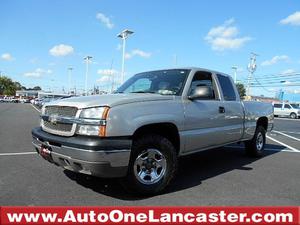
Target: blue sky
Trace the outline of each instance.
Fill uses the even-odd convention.
[[[231,0],[223,1],[212,0],[208,1],[157,1],[114,1],[96,0],[82,1],[60,0],[43,1],[31,0],[24,1],[10,0],[0,0],[1,11],[0,18],[0,71],[6,75],[28,87],[39,85],[45,90],[52,89],[59,91],[63,88],[68,89],[68,79],[67,70],[68,66],[73,66],[72,81],[72,86],[76,85],[77,89],[84,89],[84,83],[85,65],[83,59],[87,55],[93,56],[93,62],[90,66],[89,79],[88,83],[89,87],[96,85],[108,90],[110,86],[110,72],[111,64],[116,77],[120,76],[122,53],[120,49],[121,40],[115,36],[122,30],[128,28],[136,31],[128,40],[126,48],[127,56],[125,68],[127,78],[140,71],[164,68],[175,67],[175,54],[177,58],[177,67],[186,66],[196,66],[213,69],[232,74],[232,65],[238,66],[238,79],[244,81],[248,73],[246,68],[249,61],[250,52],[258,52],[256,76],[258,80],[265,75],[292,74],[300,71],[300,4],[299,0],[273,1],[260,1],[256,0],[249,2]],[[282,87],[253,88],[253,93],[273,96],[278,89],[282,88],[287,92],[300,92],[300,86],[290,86],[282,84]]]

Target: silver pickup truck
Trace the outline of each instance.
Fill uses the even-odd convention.
[[[126,188],[136,193],[153,194],[160,192],[169,184],[176,172],[179,157],[208,149],[214,148],[237,142],[244,142],[246,151],[251,156],[260,156],[265,146],[266,132],[273,128],[273,108],[271,104],[255,102],[242,102],[231,77],[219,72],[198,68],[182,68],[144,72],[135,75],[124,83],[114,94],[95,96],[77,97],[65,99],[49,103],[42,108],[41,117],[41,126],[32,130],[33,144],[37,152],[45,159],[68,170],[100,177],[119,177]]]

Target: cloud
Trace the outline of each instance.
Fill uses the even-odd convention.
[[[252,39],[252,38],[247,36],[243,37],[238,37],[239,32],[238,28],[234,25],[235,21],[233,18],[230,19],[224,22],[224,24],[216,27],[212,27],[209,31],[204,39],[210,44],[212,49],[216,51],[223,51],[229,49],[236,49],[241,48],[244,44]]]
[[[109,29],[111,29],[115,26],[114,25],[109,17],[108,18],[105,14],[101,13],[97,13],[96,16],[97,19]]]
[[[113,69],[99,69],[97,72],[98,74],[108,76],[109,75],[113,75],[118,73],[119,72]]]
[[[285,75],[294,73],[297,72],[293,69],[289,69],[282,71],[281,74],[285,74]]]
[[[106,83],[111,81],[111,77],[109,76],[104,76],[97,80],[98,83]]]
[[[27,72],[23,74],[26,77],[39,78],[43,76],[43,75],[52,74],[52,70],[47,69],[49,70],[47,70],[39,68],[37,68],[37,69],[31,72]]]
[[[300,26],[300,11],[298,11],[294,13],[285,18],[280,21],[280,24],[285,25],[289,25]]]
[[[265,61],[261,63],[261,66],[268,66],[273,65],[281,61],[286,61],[284,62],[288,61],[289,57],[286,55],[276,55],[278,56],[274,56],[272,59],[268,60]]]
[[[65,56],[73,53],[74,52],[74,48],[72,46],[63,44],[60,44],[55,46],[49,50],[49,53],[54,56]]]
[[[1,55],[1,59],[6,61],[10,61],[14,60],[14,59],[10,53],[4,53]]]
[[[120,44],[118,44],[116,48],[117,51],[118,49],[118,51],[122,49],[122,45]]]
[[[147,58],[151,57],[152,53],[143,51],[139,49],[135,49],[133,50],[129,53],[126,53],[125,56],[126,59],[129,59],[135,56],[138,56],[143,58]]]

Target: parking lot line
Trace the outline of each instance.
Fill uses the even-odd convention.
[[[22,155],[26,155],[37,154],[37,152],[21,152],[17,153],[0,153],[0,156],[11,156]]]
[[[285,120],[295,122],[300,122],[300,119],[297,119],[285,118],[276,117],[275,120]]]
[[[40,113],[41,111],[32,104],[31,105],[34,109]]]
[[[283,146],[296,152],[300,152],[300,150],[294,148],[288,145],[273,138],[268,136],[268,134],[266,137],[275,142]]]
[[[293,139],[297,141],[300,141],[300,139],[297,138],[289,135],[282,132],[273,130],[273,132],[280,134],[289,138]]]
[[[296,132],[288,131],[281,131],[279,132],[287,133],[300,135],[300,132]]]
[[[282,151],[287,152],[291,152],[295,153],[296,152],[287,148],[283,149],[268,148],[266,148],[263,150],[270,151],[276,151],[281,152]],[[244,147],[238,146],[224,146],[227,148],[233,148],[244,149]]]

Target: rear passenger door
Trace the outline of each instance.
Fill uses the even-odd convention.
[[[231,142],[237,141],[242,138],[243,134],[244,124],[244,110],[241,102],[235,87],[232,79],[228,75],[217,74],[217,78],[222,91],[223,96],[222,101],[224,109],[224,127],[222,127],[223,133],[223,144]]]

